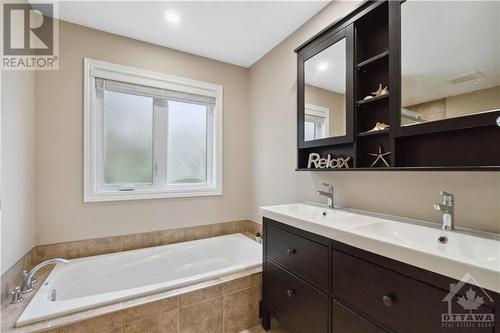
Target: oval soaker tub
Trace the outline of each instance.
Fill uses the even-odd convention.
[[[216,278],[225,275],[260,266],[262,262],[262,246],[240,233],[222,236],[162,246],[70,260],[69,264],[58,264],[49,275],[18,320],[15,326],[20,326],[104,305],[137,297],[178,288]]]

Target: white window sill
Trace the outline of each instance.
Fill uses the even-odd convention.
[[[104,202],[115,201],[138,200],[156,199],[175,198],[222,196],[222,189],[203,189],[201,190],[169,191],[162,190],[152,191],[126,191],[120,192],[114,191],[106,192],[102,192],[85,195],[84,202]]]

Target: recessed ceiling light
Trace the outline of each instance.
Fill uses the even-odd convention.
[[[180,22],[180,18],[178,14],[175,12],[171,10],[167,10],[166,12],[165,10],[165,18],[167,22],[173,24],[177,24]]]
[[[324,71],[328,68],[328,63],[326,62],[323,62],[319,63],[317,67],[319,69],[317,70]]]

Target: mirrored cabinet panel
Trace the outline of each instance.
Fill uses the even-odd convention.
[[[304,70],[305,85],[304,86],[304,141],[308,141],[332,137],[346,136],[346,41],[343,37],[341,40],[305,61]]]
[[[353,125],[354,121],[353,108],[353,59],[352,55],[354,46],[353,27],[349,26],[330,33],[308,47],[299,57],[298,74],[298,139],[300,147],[305,148],[320,147],[335,144],[353,143]]]
[[[406,126],[490,112],[500,111],[500,1],[426,1],[406,0],[401,6],[401,125]]]

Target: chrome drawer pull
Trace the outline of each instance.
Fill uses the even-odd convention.
[[[387,306],[391,306],[393,302],[392,298],[390,296],[386,296],[386,295],[382,297],[383,303]]]
[[[292,289],[288,289],[286,292],[288,297],[292,297],[295,293],[296,292]]]
[[[288,249],[287,252],[290,256],[290,254],[295,254],[296,253],[296,249]]]

